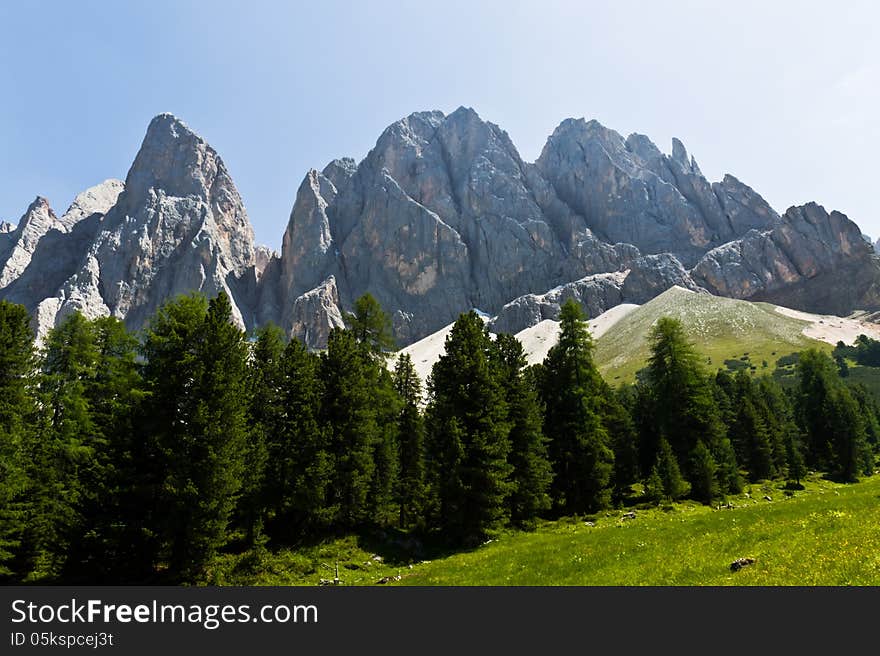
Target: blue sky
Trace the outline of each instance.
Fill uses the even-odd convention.
[[[880,235],[880,195],[875,187],[880,139],[880,39],[875,38],[879,11],[869,2],[725,2],[541,1],[351,2],[89,1],[33,1],[0,3],[0,219],[16,222],[34,196],[45,195],[60,213],[78,191],[109,177],[124,178],[151,117],[165,110],[176,114],[217,148],[237,182],[259,241],[278,248],[296,190],[307,169],[345,155],[362,158],[387,124],[416,110],[470,107],[507,130],[525,160],[534,160],[554,127],[566,116],[594,118],[623,133],[646,133],[667,153],[672,135],[680,138],[713,181],[729,171],[761,192],[778,211],[811,200],[845,212],[873,237]]]

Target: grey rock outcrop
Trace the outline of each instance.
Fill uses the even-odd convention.
[[[550,290],[542,294],[528,294],[520,297],[503,306],[491,323],[492,331],[515,334],[546,319],[558,320],[561,305],[570,299],[576,301],[583,309],[588,317],[596,317],[611,308],[622,303],[642,304],[675,285],[694,291],[705,291],[697,285],[678,260],[670,254],[641,256],[633,262],[628,270],[611,273],[595,274]]]
[[[790,208],[774,228],[766,231],[750,231],[744,237],[709,251],[693,269],[692,275],[696,283],[718,295],[755,300],[766,300],[808,311],[847,315],[854,307],[874,307],[880,300],[877,284],[878,263],[871,246],[862,239],[859,227],[840,212],[829,212],[814,202],[803,206]]]
[[[28,267],[40,240],[52,230],[64,231],[65,227],[57,218],[45,198],[37,197],[30,205],[20,220],[15,230],[9,233],[9,238],[5,246],[4,252],[0,253],[0,289],[7,287]]]
[[[751,227],[765,228],[779,217],[760,196],[730,175],[719,183],[711,184],[704,178],[694,159],[689,159],[683,144],[677,139],[673,139],[673,155],[666,156],[644,135],[633,134],[628,139],[594,121],[567,119],[551,135],[536,164],[564,202],[584,218],[597,237],[612,243],[623,242],[635,245],[644,253],[672,252],[685,264],[692,264],[707,250],[738,236]]]
[[[326,345],[331,329],[345,327],[342,314],[339,308],[339,297],[334,276],[330,276],[315,288],[299,296],[294,300],[290,313],[290,322],[289,334],[313,348]]]
[[[208,144],[172,115],[162,114],[153,119],[116,202],[101,218],[97,233],[81,257],[79,268],[61,286],[55,298],[41,300],[35,322],[40,326],[50,326],[71,311],[78,310],[91,317],[111,314],[125,319],[132,327],[140,327],[164,301],[176,295],[198,290],[210,294],[226,291],[232,299],[235,318],[240,325],[245,326],[244,299],[238,298],[236,281],[256,262],[253,232],[240,198],[220,157]]]
[[[323,347],[332,328],[343,325],[344,313],[362,293],[371,292],[391,316],[398,343],[403,346],[450,323],[462,312],[475,307],[495,316],[493,329],[514,333],[545,319],[557,319],[561,302],[573,297],[592,317],[622,302],[643,303],[674,285],[737,298],[767,300],[805,310],[844,314],[855,308],[880,309],[880,261],[850,219],[811,203],[778,215],[760,195],[731,175],[711,184],[680,140],[673,138],[671,154],[664,154],[648,137],[634,133],[626,138],[594,121],[567,119],[553,132],[535,164],[523,161],[506,132],[464,107],[451,113],[417,112],[390,125],[361,163],[346,157],[309,172],[297,189],[279,253],[256,245],[243,203],[218,153],[180,121],[167,113],[153,119],[125,182],[109,180],[81,194],[60,219],[42,198],[34,202],[16,227],[0,223],[0,297],[27,305],[40,336],[74,309],[92,317],[112,313],[137,329],[171,296],[196,290],[212,295],[222,290],[231,296],[235,320],[247,329],[272,321],[313,348]]]

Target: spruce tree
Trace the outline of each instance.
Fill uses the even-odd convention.
[[[32,568],[39,575],[51,578],[59,576],[73,544],[84,527],[81,509],[95,485],[101,478],[99,456],[107,451],[104,439],[94,424],[88,390],[89,383],[95,376],[98,357],[94,326],[79,313],[75,311],[47,335],[43,348],[40,381],[40,399],[47,411],[47,421],[31,454],[33,469],[30,477],[33,483],[31,494],[33,512],[28,522],[28,541]]]
[[[222,292],[205,307],[205,300],[196,295],[180,298],[165,304],[150,324],[146,334],[144,353],[146,357],[145,380],[151,396],[149,404],[165,471],[159,496],[163,516],[156,516],[167,549],[171,576],[183,581],[196,581],[202,576],[206,565],[227,539],[226,529],[241,486],[247,433],[246,372],[247,348],[243,332],[232,324],[231,304],[226,294]]]
[[[651,353],[645,375],[646,391],[650,401],[652,418],[656,423],[658,436],[669,442],[679,460],[684,463],[698,441],[702,439],[712,449],[724,436],[724,429],[711,385],[704,372],[698,355],[691,344],[687,341],[682,323],[675,319],[663,316],[649,331]]]
[[[394,384],[397,393],[402,402],[397,419],[397,427],[399,451],[399,461],[396,496],[399,509],[399,519],[400,527],[405,529],[414,523],[421,523],[427,496],[425,469],[425,432],[424,421],[420,410],[421,396],[421,383],[408,353],[403,353],[398,357],[394,372]]]
[[[352,528],[365,523],[370,519],[369,496],[376,466],[373,453],[380,434],[376,419],[377,411],[370,386],[373,381],[369,367],[353,332],[337,328],[331,331],[326,352],[321,354],[320,377],[323,383],[321,406],[321,418],[329,431],[329,445],[334,464],[333,478],[328,488],[330,504],[336,507],[335,524],[341,527]]]
[[[739,467],[734,449],[729,439],[726,437],[719,441],[713,454],[717,467],[717,476],[720,494],[737,494],[741,492],[743,488],[743,481],[739,471]]]
[[[807,467],[799,437],[793,432],[788,435],[785,445],[786,451],[786,469],[787,479],[794,482],[799,487],[802,479],[807,475]]]
[[[372,456],[374,467],[368,500],[368,510],[371,521],[380,526],[389,526],[396,523],[399,518],[399,508],[396,502],[397,479],[399,474],[399,435],[397,422],[403,403],[395,388],[392,374],[382,362],[366,359],[367,388],[375,411],[376,430]]]
[[[459,316],[446,340],[444,353],[434,365],[429,382],[430,401],[426,416],[430,484],[432,488],[431,526],[441,530],[449,541],[459,544],[474,544],[507,520],[506,499],[510,491],[509,430],[504,395],[490,362],[491,341],[482,319],[473,311]]]
[[[353,333],[357,341],[374,357],[382,357],[395,348],[395,341],[393,335],[391,321],[378,302],[371,294],[365,293],[355,301],[354,312],[346,315],[345,319],[348,327]]]
[[[831,474],[841,480],[855,483],[860,475],[872,473],[872,460],[869,453],[863,419],[859,411],[859,407],[847,388],[839,384],[831,390],[825,401],[824,410],[829,431],[829,437],[832,451]]]
[[[299,340],[293,339],[286,346],[282,355],[280,377],[280,400],[276,410],[278,414],[273,430],[267,435],[268,465],[266,479],[266,505],[271,521],[267,528],[272,538],[286,541],[316,534],[328,527],[339,508],[331,507],[330,490],[334,468],[334,461],[330,441],[330,429],[321,421],[321,399],[324,391],[319,378],[320,359],[317,355],[309,352]]]
[[[601,416],[603,383],[593,361],[593,342],[579,305],[570,299],[561,307],[559,341],[550,350],[542,366],[541,395],[544,406],[544,431],[549,441],[549,453],[554,476],[551,488],[552,499],[559,512],[568,514],[593,512],[607,506],[611,497],[611,478],[614,466],[614,455],[609,445],[610,440]]]
[[[132,545],[138,540],[133,535],[138,529],[132,526],[132,506],[139,474],[133,454],[139,440],[137,417],[143,397],[142,384],[137,365],[137,340],[117,317],[101,317],[90,322],[94,334],[95,358],[94,376],[86,381],[85,393],[88,400],[93,432],[91,467],[81,470],[80,483],[84,490],[78,508],[80,527],[73,539],[64,576],[66,580],[80,579],[91,582],[120,582],[132,580]]]
[[[552,507],[548,489],[552,478],[552,471],[547,452],[547,441],[542,431],[542,417],[536,390],[523,373],[527,363],[522,345],[513,335],[499,334],[493,344],[492,353],[496,370],[507,406],[507,421],[510,426],[510,451],[508,460],[512,468],[510,493],[508,500],[511,521],[515,526],[526,529],[533,529],[540,514]]]
[[[717,478],[718,467],[712,454],[703,442],[699,440],[690,457],[691,485],[691,496],[695,499],[707,504],[719,496],[721,490]]]
[[[28,486],[26,450],[31,442],[30,434],[38,412],[35,400],[35,364],[33,335],[29,327],[29,317],[24,307],[0,300],[0,577],[20,578],[23,572],[17,570],[14,560],[19,551],[27,513],[26,495]]]
[[[259,538],[263,529],[267,499],[267,470],[269,455],[269,444],[274,433],[279,430],[284,411],[282,403],[282,360],[285,347],[284,332],[271,322],[258,330],[250,350],[247,374],[247,393],[248,405],[247,414],[248,436],[245,454],[245,466],[238,512],[245,531],[247,545],[253,545]]]
[[[652,473],[648,480],[649,489],[660,480],[663,496],[670,500],[678,500],[688,493],[688,484],[682,476],[677,456],[669,443],[662,438],[659,444],[655,463],[652,469]]]
[[[741,399],[736,421],[731,429],[731,434],[734,445],[740,445],[740,453],[749,472],[750,478],[754,481],[772,478],[775,474],[773,451],[766,425],[764,421],[756,409],[750,397],[746,396]]]
[[[640,479],[639,456],[639,435],[630,409],[635,407],[637,402],[637,392],[633,386],[622,387],[616,392],[603,385],[606,390],[602,395],[601,412],[603,423],[610,437],[611,447],[614,457],[614,467],[612,476],[613,500],[617,503],[622,503],[629,493],[631,485]]]
[[[818,470],[830,471],[833,467],[834,457],[831,439],[831,428],[827,414],[828,406],[827,401],[833,389],[839,384],[834,365],[833,360],[824,353],[814,349],[808,349],[800,353],[796,369],[798,383],[797,387],[796,408],[798,422],[805,436],[805,453],[808,466]]]

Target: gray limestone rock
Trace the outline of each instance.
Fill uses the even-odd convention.
[[[710,250],[690,272],[696,282],[715,294],[737,298],[770,301],[813,312],[847,314],[857,307],[874,307],[878,301],[877,276],[877,259],[871,246],[864,241],[857,226],[844,215],[835,211],[829,213],[814,202],[803,206],[790,208],[773,229],[764,231],[751,230],[741,238]]]
[[[493,329],[514,333],[542,320],[557,318],[561,302],[573,297],[592,317],[622,302],[643,303],[674,285],[739,298],[774,301],[800,309],[831,313],[880,308],[880,261],[852,221],[812,203],[778,215],[757,192],[730,175],[711,184],[678,138],[667,156],[645,135],[622,136],[594,121],[567,119],[553,132],[535,164],[523,161],[506,132],[463,106],[447,116],[439,111],[413,113],[388,127],[361,163],[344,157],[308,173],[297,190],[279,253],[256,245],[243,203],[218,153],[170,113],[154,118],[124,184],[112,179],[82,193],[60,219],[42,198],[32,204],[16,227],[0,223],[0,297],[26,305],[40,336],[75,309],[91,317],[112,314],[138,329],[170,297],[196,290],[212,295],[222,290],[230,294],[237,323],[247,329],[273,321],[314,348],[321,348],[357,297],[370,291],[391,316],[398,343],[403,346],[450,323],[462,312],[475,307],[496,316]]]

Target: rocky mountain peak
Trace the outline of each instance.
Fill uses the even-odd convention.
[[[34,325],[41,335],[74,309],[90,316],[114,314],[138,329],[168,298],[195,290],[229,293],[236,322],[247,329],[271,320],[315,349],[325,346],[327,336],[360,295],[369,291],[391,316],[401,346],[432,333],[472,306],[498,315],[497,324],[518,329],[555,315],[565,298],[575,298],[592,315],[624,302],[643,302],[674,285],[740,298],[765,299],[802,309],[837,312],[856,307],[880,307],[880,262],[853,222],[812,202],[778,215],[757,192],[731,175],[710,184],[679,138],[672,139],[672,154],[664,154],[647,136],[635,133],[625,137],[595,120],[564,119],[552,133],[535,163],[524,162],[507,133],[466,106],[447,114],[439,111],[416,112],[389,125],[361,163],[345,157],[307,172],[296,191],[280,254],[256,245],[242,200],[220,156],[206,141],[170,113],[153,118],[124,184],[112,179],[81,193],[59,220],[44,199],[37,199],[16,227],[0,226],[0,297],[24,303],[34,314]]]
[[[179,119],[171,114],[164,113],[153,118],[149,125],[140,149],[129,171],[125,184],[127,191],[137,198],[147,196],[149,189],[161,190],[168,196],[184,197],[192,195],[204,198],[218,175],[229,177],[216,151]]]
[[[114,179],[109,179],[78,194],[60,220],[68,229],[81,220],[94,214],[106,214],[116,203],[124,187],[124,182]]]

